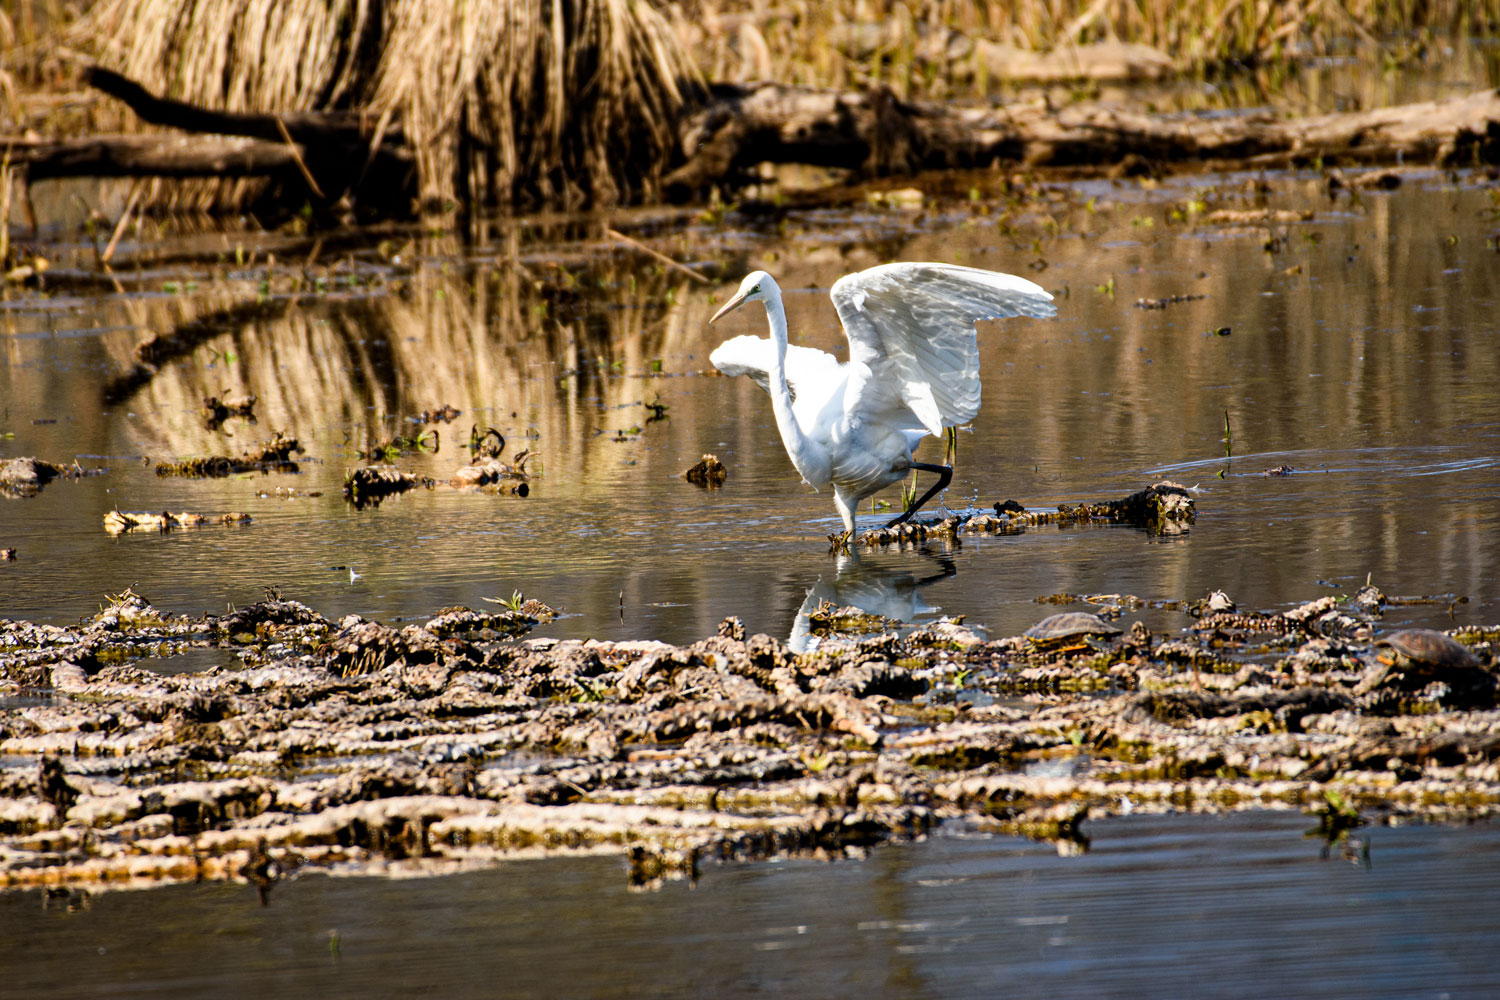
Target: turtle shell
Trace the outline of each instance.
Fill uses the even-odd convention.
[[[1064,612],[1047,617],[1027,630],[1024,635],[1038,645],[1052,645],[1065,643],[1069,640],[1089,636],[1109,636],[1121,634],[1124,630],[1094,614],[1083,612]]]
[[[1395,632],[1378,640],[1374,645],[1377,658],[1390,666],[1405,663],[1452,667],[1475,667],[1479,665],[1479,659],[1468,647],[1442,632],[1428,629],[1408,629]]]

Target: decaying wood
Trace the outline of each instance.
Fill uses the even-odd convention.
[[[119,135],[33,144],[13,150],[13,162],[26,165],[29,181],[79,176],[236,177],[272,176],[296,169],[291,147],[252,139],[192,136]]]
[[[1233,116],[1155,115],[1103,104],[1079,104],[1057,109],[1041,105],[965,108],[901,101],[885,89],[846,93],[764,84],[712,87],[696,110],[681,117],[677,126],[683,162],[666,177],[666,191],[675,198],[690,198],[714,185],[735,183],[759,162],[794,163],[851,169],[877,176],[932,169],[1014,163],[1036,166],[1103,168],[1136,165],[1251,163],[1263,166],[1313,162],[1469,164],[1500,161],[1500,91],[1362,112],[1284,119],[1265,113]],[[398,123],[376,122],[361,113],[227,114],[156,97],[121,75],[94,68],[85,76],[90,84],[122,100],[147,121],[216,135],[193,138],[149,136],[118,137],[13,147],[13,159],[28,165],[30,179],[91,175],[137,176],[273,176],[292,183],[300,196],[335,200],[352,191],[394,212],[409,210],[414,187],[413,154]]]
[[[1007,161],[1036,166],[1114,165],[1135,157],[1158,162],[1252,161],[1261,164],[1322,161],[1471,163],[1500,161],[1500,91],[1484,91],[1463,97],[1362,112],[1280,120],[1268,114],[1214,117],[1154,115],[1105,105],[1085,104],[1056,109],[1038,105],[992,108],[961,108],[899,101],[888,92],[838,93],[765,84],[746,88],[722,87],[681,128],[686,162],[666,179],[679,195],[734,177],[735,172],[762,162],[798,163],[859,169],[871,174],[985,165]]]
[[[341,111],[289,112],[271,114],[235,113],[210,110],[182,101],[157,97],[137,83],[114,71],[95,66],[85,69],[82,79],[84,83],[125,103],[135,114],[148,123],[178,128],[188,131],[243,136],[281,143],[287,141],[309,145],[354,144],[370,149],[377,130],[377,118],[359,112]],[[388,127],[382,133],[379,142],[389,142],[398,147],[405,144],[400,127]]]
[[[377,201],[405,208],[415,189],[413,158],[400,127],[357,112],[342,111],[253,114],[222,112],[155,96],[135,82],[113,71],[93,66],[83,73],[83,82],[122,101],[144,121],[193,133],[193,137],[153,135],[104,137],[28,145],[15,149],[14,160],[26,164],[29,180],[82,176],[267,177],[296,182],[300,193],[311,193],[320,201],[335,200],[347,193],[372,192]]]

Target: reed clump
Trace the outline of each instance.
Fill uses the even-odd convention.
[[[228,112],[359,110],[370,115],[372,139],[398,126],[414,154],[423,204],[559,205],[606,204],[650,196],[670,156],[673,117],[699,79],[664,20],[645,0],[315,0],[300,4],[272,0],[103,0],[70,30],[73,43],[93,51],[99,61],[162,95]]]
[[[1423,38],[1492,35],[1500,30],[1500,0],[1024,0],[1005,4],[990,0],[794,0],[769,6],[760,0],[688,0],[666,8],[683,43],[694,54],[705,77],[717,81],[763,80],[844,89],[882,85],[905,97],[939,97],[959,93],[987,94],[1004,78],[1002,48],[1040,53],[1105,41],[1145,44],[1165,53],[1179,69],[1190,71],[1336,52],[1351,41],[1370,49],[1377,63],[1419,47]]]
[[[675,124],[705,91],[704,83],[760,80],[847,90],[886,86],[902,98],[993,97],[1016,53],[1068,53],[1092,42],[1138,43],[1154,50],[1162,72],[1203,72],[1240,64],[1287,65],[1292,60],[1362,48],[1377,66],[1418,56],[1436,38],[1500,33],[1500,0],[961,0],[593,0],[196,0],[99,0],[46,51],[82,51],[159,94],[230,112],[357,111],[369,116],[371,141],[398,133],[415,158],[416,191],[423,206],[582,207],[653,199],[664,174],[682,161]],[[153,209],[238,208],[264,181],[151,182],[145,200]],[[0,98],[22,49],[40,59],[43,48],[20,45],[0,57]],[[0,41],[17,33],[0,11]]]

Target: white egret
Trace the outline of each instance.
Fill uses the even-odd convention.
[[[843,364],[825,351],[790,345],[780,288],[770,275],[758,270],[745,277],[735,295],[710,319],[712,323],[750,300],[764,302],[772,338],[741,336],[724,341],[711,355],[711,362],[727,375],[747,374],[770,394],[778,430],[790,459],[804,481],[816,489],[831,485],[848,541],[853,539],[857,506],[866,497],[902,479],[913,469],[937,473],[938,482],[889,524],[903,523],[951,481],[952,466],[914,462],[911,453],[925,435],[942,436],[943,429],[971,421],[980,411],[980,388],[976,320],[1024,316],[1044,318],[1056,315],[1051,295],[1034,283],[1012,275],[945,263],[890,263],[845,276],[833,285],[830,294],[850,345],[850,360]]]

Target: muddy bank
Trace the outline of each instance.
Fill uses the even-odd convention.
[[[701,861],[797,853],[840,857],[947,822],[1056,841],[1063,852],[1087,849],[1086,818],[1138,811],[1297,808],[1317,811],[1332,839],[1366,821],[1486,819],[1500,809],[1500,687],[1495,664],[1500,627],[1382,634],[1383,595],[1371,586],[1348,598],[1325,597],[1287,611],[1238,611],[1226,594],[1179,602],[1184,628],[1156,636],[1129,615],[1144,603],[1128,595],[1046,597],[1076,610],[1017,636],[988,641],[958,620],[857,636],[836,629],[872,627],[857,609],[827,609],[819,646],[800,655],[769,635],[747,636],[736,618],[693,645],[513,639],[552,615],[545,605],[516,596],[487,613],[451,608],[401,630],[353,616],[334,622],[278,594],[222,617],[172,618],[128,591],[76,628],[0,622],[0,885],[115,887],[200,879],[249,879],[264,888],[301,869],[376,872],[443,871],[517,855],[586,851],[626,855],[635,885],[692,875]],[[200,647],[222,651],[225,664],[197,674],[158,675],[152,664]]]

